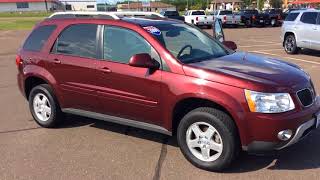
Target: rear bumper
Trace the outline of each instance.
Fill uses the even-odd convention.
[[[24,85],[24,79],[23,74],[19,72],[17,75],[17,83],[20,91],[23,96],[26,97]]]

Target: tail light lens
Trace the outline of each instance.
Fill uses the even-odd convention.
[[[199,19],[199,17],[196,17],[196,21],[200,20]]]
[[[227,17],[225,15],[223,18],[224,22],[228,21],[227,20]]]
[[[252,19],[255,20],[256,18],[256,16],[252,16]]]
[[[20,55],[16,55],[16,65],[19,67],[22,63],[23,62],[21,56]]]

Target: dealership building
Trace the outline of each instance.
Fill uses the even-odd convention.
[[[96,11],[97,9],[97,4],[96,0],[0,0],[0,12],[13,12],[34,11],[48,11],[61,10],[82,11]]]
[[[25,11],[45,11],[56,10],[61,8],[61,3],[57,0],[0,0],[0,12],[16,12],[16,11],[20,12]]]

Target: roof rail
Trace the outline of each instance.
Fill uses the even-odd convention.
[[[165,18],[161,14],[153,12],[142,12],[134,11],[114,12],[103,12],[95,11],[97,12],[79,11],[68,11],[66,12],[58,12],[54,13],[47,18],[51,19],[55,19],[74,18],[93,18],[112,19],[120,19],[124,17],[141,17],[160,18]]]

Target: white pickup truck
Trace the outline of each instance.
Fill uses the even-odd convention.
[[[217,10],[215,11],[214,11],[210,14],[214,15],[215,18],[220,19],[223,25],[227,25],[238,26],[241,22],[241,16],[239,15],[233,14],[233,12],[229,10]]]
[[[188,12],[187,10],[184,16],[185,18],[185,22],[188,23],[198,26],[207,26],[207,27],[211,28],[212,25],[214,21],[214,17],[210,15],[209,16],[207,15],[206,14],[204,10],[189,10]]]

